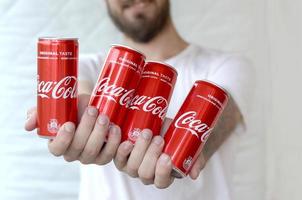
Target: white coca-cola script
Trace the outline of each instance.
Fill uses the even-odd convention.
[[[190,132],[190,133],[198,138],[200,137],[200,140],[205,143],[209,135],[212,130],[208,125],[200,120],[196,119],[197,115],[198,114],[194,111],[190,111],[183,113],[175,122],[174,126],[180,129],[184,129]]]
[[[154,115],[158,115],[159,118],[163,120],[164,120],[168,107],[168,103],[166,99],[164,97],[160,96],[150,97],[142,95],[143,96],[135,95],[137,96],[133,97],[128,106],[129,108],[134,110],[138,110],[142,109],[145,112],[149,112],[153,114]]]
[[[38,89],[37,87],[39,97],[44,98],[60,99],[61,98],[65,99],[70,98],[76,98],[77,96],[77,78],[74,76],[67,76],[58,81],[40,81],[38,77]]]
[[[115,84],[109,85],[110,79],[111,78],[107,77],[99,81],[94,90],[94,96],[103,96],[115,102],[117,102],[119,97],[120,97],[119,102],[120,105],[125,106],[130,102],[134,92],[134,89],[130,90],[128,90],[122,87],[114,85]]]

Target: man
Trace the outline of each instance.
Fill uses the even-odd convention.
[[[60,129],[57,137],[49,142],[49,151],[56,156],[63,156],[67,162],[78,160],[84,164],[98,164],[91,166],[83,166],[80,199],[163,199],[182,199],[227,200],[236,198],[233,187],[233,172],[235,168],[236,150],[241,132],[244,132],[248,124],[246,120],[248,100],[251,94],[251,70],[244,62],[233,56],[187,43],[177,32],[170,16],[170,7],[169,0],[107,0],[106,2],[109,14],[115,24],[124,35],[125,44],[141,51],[146,55],[148,60],[157,60],[166,62],[175,67],[179,75],[169,109],[167,113],[167,117],[173,118],[187,95],[195,80],[208,79],[220,85],[229,91],[231,98],[221,118],[208,141],[189,174],[190,178],[179,179],[175,180],[171,175],[172,164],[168,155],[162,153],[164,142],[161,136],[152,137],[152,133],[149,129],[143,131],[134,146],[128,141],[120,144],[121,134],[120,128],[116,126],[109,126],[110,119],[103,115],[98,113],[97,109],[86,106],[104,59],[102,55],[84,58],[80,61],[80,76],[79,91],[81,120],[77,128],[70,122],[65,123]],[[26,130],[33,130],[36,126],[36,110],[32,108],[29,112]],[[166,118],[164,128],[169,125],[170,119]],[[114,165],[108,162],[114,159]],[[168,188],[163,191],[156,188]],[[108,142],[104,143],[107,134]],[[96,165],[106,165],[101,167]],[[202,170],[207,165],[206,169]]]

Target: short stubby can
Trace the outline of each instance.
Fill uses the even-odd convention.
[[[96,107],[99,111],[99,113],[107,115],[111,123],[115,124],[121,127],[126,115],[127,110],[126,107],[127,104],[131,99],[140,80],[143,69],[145,62],[145,56],[141,53],[129,47],[118,45],[113,45],[110,49],[106,59],[103,66],[102,71],[99,76],[96,84],[90,99],[89,105]]]
[[[168,107],[173,91],[174,87],[177,77],[177,71],[171,66],[167,64],[153,61],[150,61],[145,64],[141,79],[133,97],[129,104],[127,105],[128,111],[126,119],[122,129],[122,141],[128,140],[134,143],[140,134],[143,129],[150,129],[153,133],[153,135],[159,135]]]
[[[77,106],[77,87],[78,65],[78,39],[74,38],[63,38],[46,37],[42,38],[39,38],[38,42],[37,69],[37,112],[38,116],[37,121],[37,132],[40,137],[49,138],[55,137],[59,129],[65,122],[70,121],[77,124],[78,111]]]
[[[193,86],[181,107],[168,129],[164,137],[165,143],[164,152],[171,157],[173,168],[172,176],[179,177],[184,177],[190,172],[191,168],[196,160],[214,127],[216,122],[224,109],[228,100],[228,94],[224,89],[214,83],[205,80],[195,81]]]

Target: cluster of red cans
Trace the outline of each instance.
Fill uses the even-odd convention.
[[[154,135],[159,135],[169,104],[177,78],[177,71],[171,66],[165,63],[154,61],[145,61],[145,55],[129,47],[118,45],[113,45],[110,49],[90,99],[89,105],[97,108],[99,112],[108,116],[111,122],[121,127],[122,131],[122,141],[128,140],[134,143],[143,129],[150,129]],[[38,97],[37,101],[38,121],[38,136],[50,138],[54,138],[61,125],[68,121],[77,122],[77,79],[78,57],[78,40],[71,38],[40,38],[38,42]],[[165,142],[164,153],[170,155],[174,168],[173,175],[179,177],[186,176],[189,172],[225,106],[227,102],[228,96],[225,90],[215,84],[208,81],[196,81],[187,97],[164,136]]]

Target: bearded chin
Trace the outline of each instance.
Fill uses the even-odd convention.
[[[110,8],[108,8],[108,11],[109,15],[113,22],[120,31],[128,37],[132,39],[134,41],[140,43],[148,43],[154,38],[163,30],[167,23],[170,15],[169,8],[169,3],[162,8],[162,9],[158,16],[157,16],[153,19],[147,19],[143,14],[139,15],[137,15],[134,22],[130,22],[125,20],[122,16],[118,16],[111,12]]]

